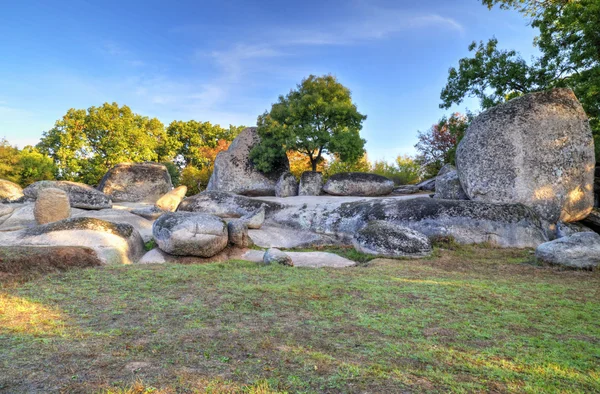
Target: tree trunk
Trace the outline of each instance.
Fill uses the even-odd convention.
[[[315,172],[317,171],[317,163],[318,163],[317,159],[314,159],[314,161],[311,157],[311,161],[312,171]]]

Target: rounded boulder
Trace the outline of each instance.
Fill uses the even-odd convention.
[[[345,173],[340,173],[332,175],[324,185],[323,190],[327,194],[339,196],[378,196],[389,195],[394,190],[394,182],[383,176],[375,174],[355,172],[349,172]]]

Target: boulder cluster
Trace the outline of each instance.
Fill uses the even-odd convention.
[[[488,243],[503,247],[534,248],[538,262],[591,270],[600,263],[600,211],[593,208],[599,204],[600,168],[595,166],[592,134],[583,109],[570,89],[555,89],[527,95],[485,111],[471,123],[457,149],[456,166],[446,164],[436,177],[416,185],[395,186],[391,180],[379,175],[362,173],[339,173],[325,179],[320,172],[307,171],[297,179],[284,158],[271,173],[262,173],[252,163],[250,152],[260,141],[256,128],[247,128],[234,140],[227,151],[219,153],[206,191],[188,198],[186,186],[174,188],[166,167],[156,163],[120,164],[109,170],[97,187],[66,181],[39,181],[23,189],[11,182],[0,179],[0,248],[69,248],[65,256],[96,254],[93,260],[103,264],[155,263],[170,261],[196,261],[242,258],[266,264],[307,267],[347,267],[355,263],[341,257],[322,252],[288,252],[284,250],[325,245],[353,246],[360,253],[389,257],[417,258],[431,255],[435,240],[450,238],[459,243]],[[158,247],[145,254],[145,246],[153,243]],[[246,250],[254,245],[265,250]]]

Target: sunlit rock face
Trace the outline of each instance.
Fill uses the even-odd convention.
[[[570,222],[581,220],[589,214],[593,206],[593,191],[595,158],[592,134],[586,114],[571,89],[554,89],[549,91],[525,95],[485,111],[472,122],[458,148],[456,161],[460,182],[471,200],[498,203],[521,203],[531,207],[544,219],[552,223],[557,221]]]

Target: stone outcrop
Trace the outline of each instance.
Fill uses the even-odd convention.
[[[84,217],[103,220],[106,221],[119,224],[127,224],[132,226],[140,235],[144,242],[149,242],[152,238],[152,221],[124,210],[110,209],[104,209],[106,210],[90,211],[78,211],[73,213],[71,217]]]
[[[169,192],[173,187],[169,173],[165,165],[155,163],[126,163],[118,164],[108,171],[104,176],[97,188],[110,197],[114,202],[149,202],[154,203],[163,195]]]
[[[415,186],[421,191],[435,191],[435,188],[436,178],[430,178],[432,179],[425,180],[416,185]]]
[[[146,206],[148,207],[135,208],[130,210],[131,213],[139,216],[145,219],[153,221],[157,219],[161,216],[168,211],[164,211],[160,209],[155,206]]]
[[[297,196],[299,187],[298,182],[293,174],[289,172],[286,172],[282,174],[277,182],[275,189],[275,195],[278,197],[290,197]]]
[[[219,153],[216,158],[214,166],[214,170],[209,182],[206,190],[211,191],[219,191],[251,196],[274,196],[276,185],[281,175],[289,170],[289,162],[286,157],[283,157],[280,162],[275,165],[275,169],[268,173],[264,173],[257,170],[250,159],[250,151],[261,142],[256,127],[250,127],[245,129],[236,137],[227,150]]]
[[[332,175],[327,181],[323,187],[324,192],[331,195],[342,196],[380,196],[389,195],[394,189],[394,183],[389,179],[380,175],[367,173],[352,172],[340,173]]]
[[[23,201],[25,197],[22,188],[17,184],[8,180],[0,179],[0,203],[17,203]]]
[[[155,202],[155,207],[163,211],[168,211],[173,212],[177,210],[177,208],[183,199],[184,199],[187,192],[187,186],[180,186],[170,191],[158,199],[156,203]]]
[[[531,207],[545,220],[551,223],[577,221],[586,218],[593,206],[594,144],[588,120],[582,106],[570,89],[554,89],[549,91],[525,95],[485,111],[472,122],[457,149],[457,166],[461,184],[470,199],[489,203],[521,203]]]
[[[34,207],[34,218],[38,224],[45,224],[70,218],[71,210],[68,194],[62,190],[53,188],[46,188],[39,191]]]
[[[262,204],[260,208],[253,212],[243,216],[242,219],[246,222],[248,229],[260,229],[265,220],[266,208],[266,204]]]
[[[301,176],[299,186],[299,196],[317,196],[321,194],[323,185],[323,178],[322,173],[318,172],[310,171],[305,171]]]
[[[172,213],[170,212],[164,214],[153,223],[153,236],[159,248],[165,252],[175,255],[210,257],[215,255],[223,250],[228,245],[228,237],[227,224],[221,219],[213,215],[199,213],[177,212]]]
[[[536,258],[539,262],[572,268],[585,269],[592,269],[600,266],[600,235],[594,232],[580,232],[567,237],[560,238],[550,242],[544,243],[538,246],[535,253]]]
[[[362,253],[387,257],[422,257],[432,254],[432,247],[428,238],[423,234],[409,228],[388,222],[375,220],[370,222],[354,236],[353,243],[356,250]]]
[[[263,201],[230,193],[213,191],[206,191],[196,195],[187,198],[178,206],[178,211],[187,212],[198,212],[210,214],[225,218],[237,218],[254,213],[264,205],[267,213],[277,209],[281,209],[283,205],[276,202]]]
[[[112,201],[107,195],[97,190],[90,186],[81,183],[66,181],[38,181],[26,187],[23,191],[26,197],[33,200],[37,199],[38,195],[41,190],[49,188],[60,189],[67,193],[72,208],[76,208],[92,210],[109,209],[112,207]]]
[[[434,198],[456,200],[468,200],[468,197],[464,191],[460,182],[458,174],[454,166],[446,164],[442,169],[435,179],[436,179],[435,186],[435,193]]]
[[[294,266],[292,259],[289,255],[276,248],[269,248],[264,254],[263,259],[263,263],[266,265],[275,264],[279,264],[289,266]]]

